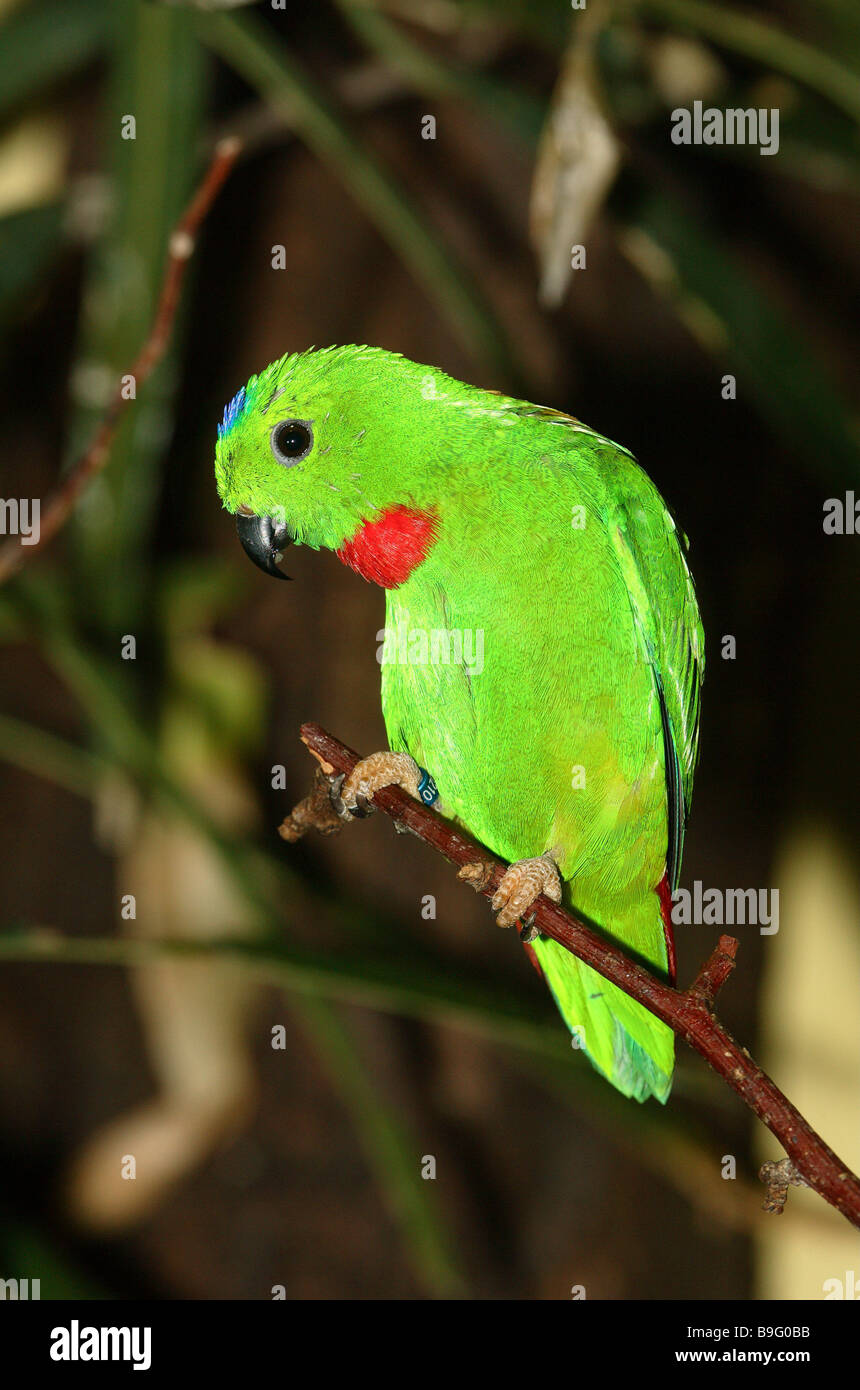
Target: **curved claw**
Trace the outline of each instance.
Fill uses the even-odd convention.
[[[523,944],[528,944],[532,942],[540,936],[540,932],[536,924],[536,914],[531,912],[528,916],[521,918],[521,922],[520,939]]]
[[[341,774],[331,780],[329,793],[332,806],[338,816],[343,820],[347,822],[357,819],[363,819],[369,817],[375,810],[369,799],[360,793],[356,795],[354,807],[349,807],[341,794],[346,774]]]
[[[351,818],[341,794],[341,791],[346,774],[342,773],[331,779],[329,791],[330,800],[333,808],[340,819],[348,822]]]

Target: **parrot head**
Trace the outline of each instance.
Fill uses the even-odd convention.
[[[503,424],[511,401],[454,381],[439,371],[377,348],[350,346],[294,353],[272,364],[240,390],[227,405],[218,432],[215,469],[219,494],[227,510],[236,515],[239,538],[252,561],[272,576],[287,578],[278,567],[285,548],[293,542],[331,549],[362,576],[388,588],[397,587],[431,551],[443,522],[446,477],[461,464],[473,444],[475,414],[497,416]]]

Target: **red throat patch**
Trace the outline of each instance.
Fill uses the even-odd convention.
[[[388,510],[375,521],[364,523],[350,540],[346,541],[336,553],[339,559],[362,577],[387,589],[398,588],[426,557],[436,538],[438,523],[435,515],[404,506],[399,506]]]

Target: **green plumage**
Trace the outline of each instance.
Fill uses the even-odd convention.
[[[286,523],[297,542],[338,549],[393,508],[407,507],[433,519],[434,542],[406,580],[386,592],[386,627],[393,631],[467,634],[467,653],[483,641],[483,669],[464,660],[390,661],[382,666],[382,700],[390,744],[432,771],[445,809],[498,854],[513,862],[552,851],[564,881],[564,903],[664,971],[667,948],[658,886],[667,874],[670,890],[676,883],[696,757],[703,637],[695,595],[674,523],[657,490],[627,452],[564,414],[462,384],[433,369],[374,348],[348,347],[290,355],[253,379],[227,409],[217,445],[216,474],[223,503]],[[533,946],[562,1014],[595,1066],[628,1097],[667,1099],[673,1066],[673,1033],[640,1006],[547,938]],[[286,418],[312,422],[313,447],[302,463],[286,468],[272,455],[271,427]]]

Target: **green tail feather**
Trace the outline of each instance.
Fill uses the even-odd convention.
[[[652,1096],[664,1104],[670,1094],[674,1061],[674,1035],[670,1029],[627,995],[552,940],[540,938],[533,943],[537,957],[563,1018],[593,1066],[627,1097],[643,1101]]]

